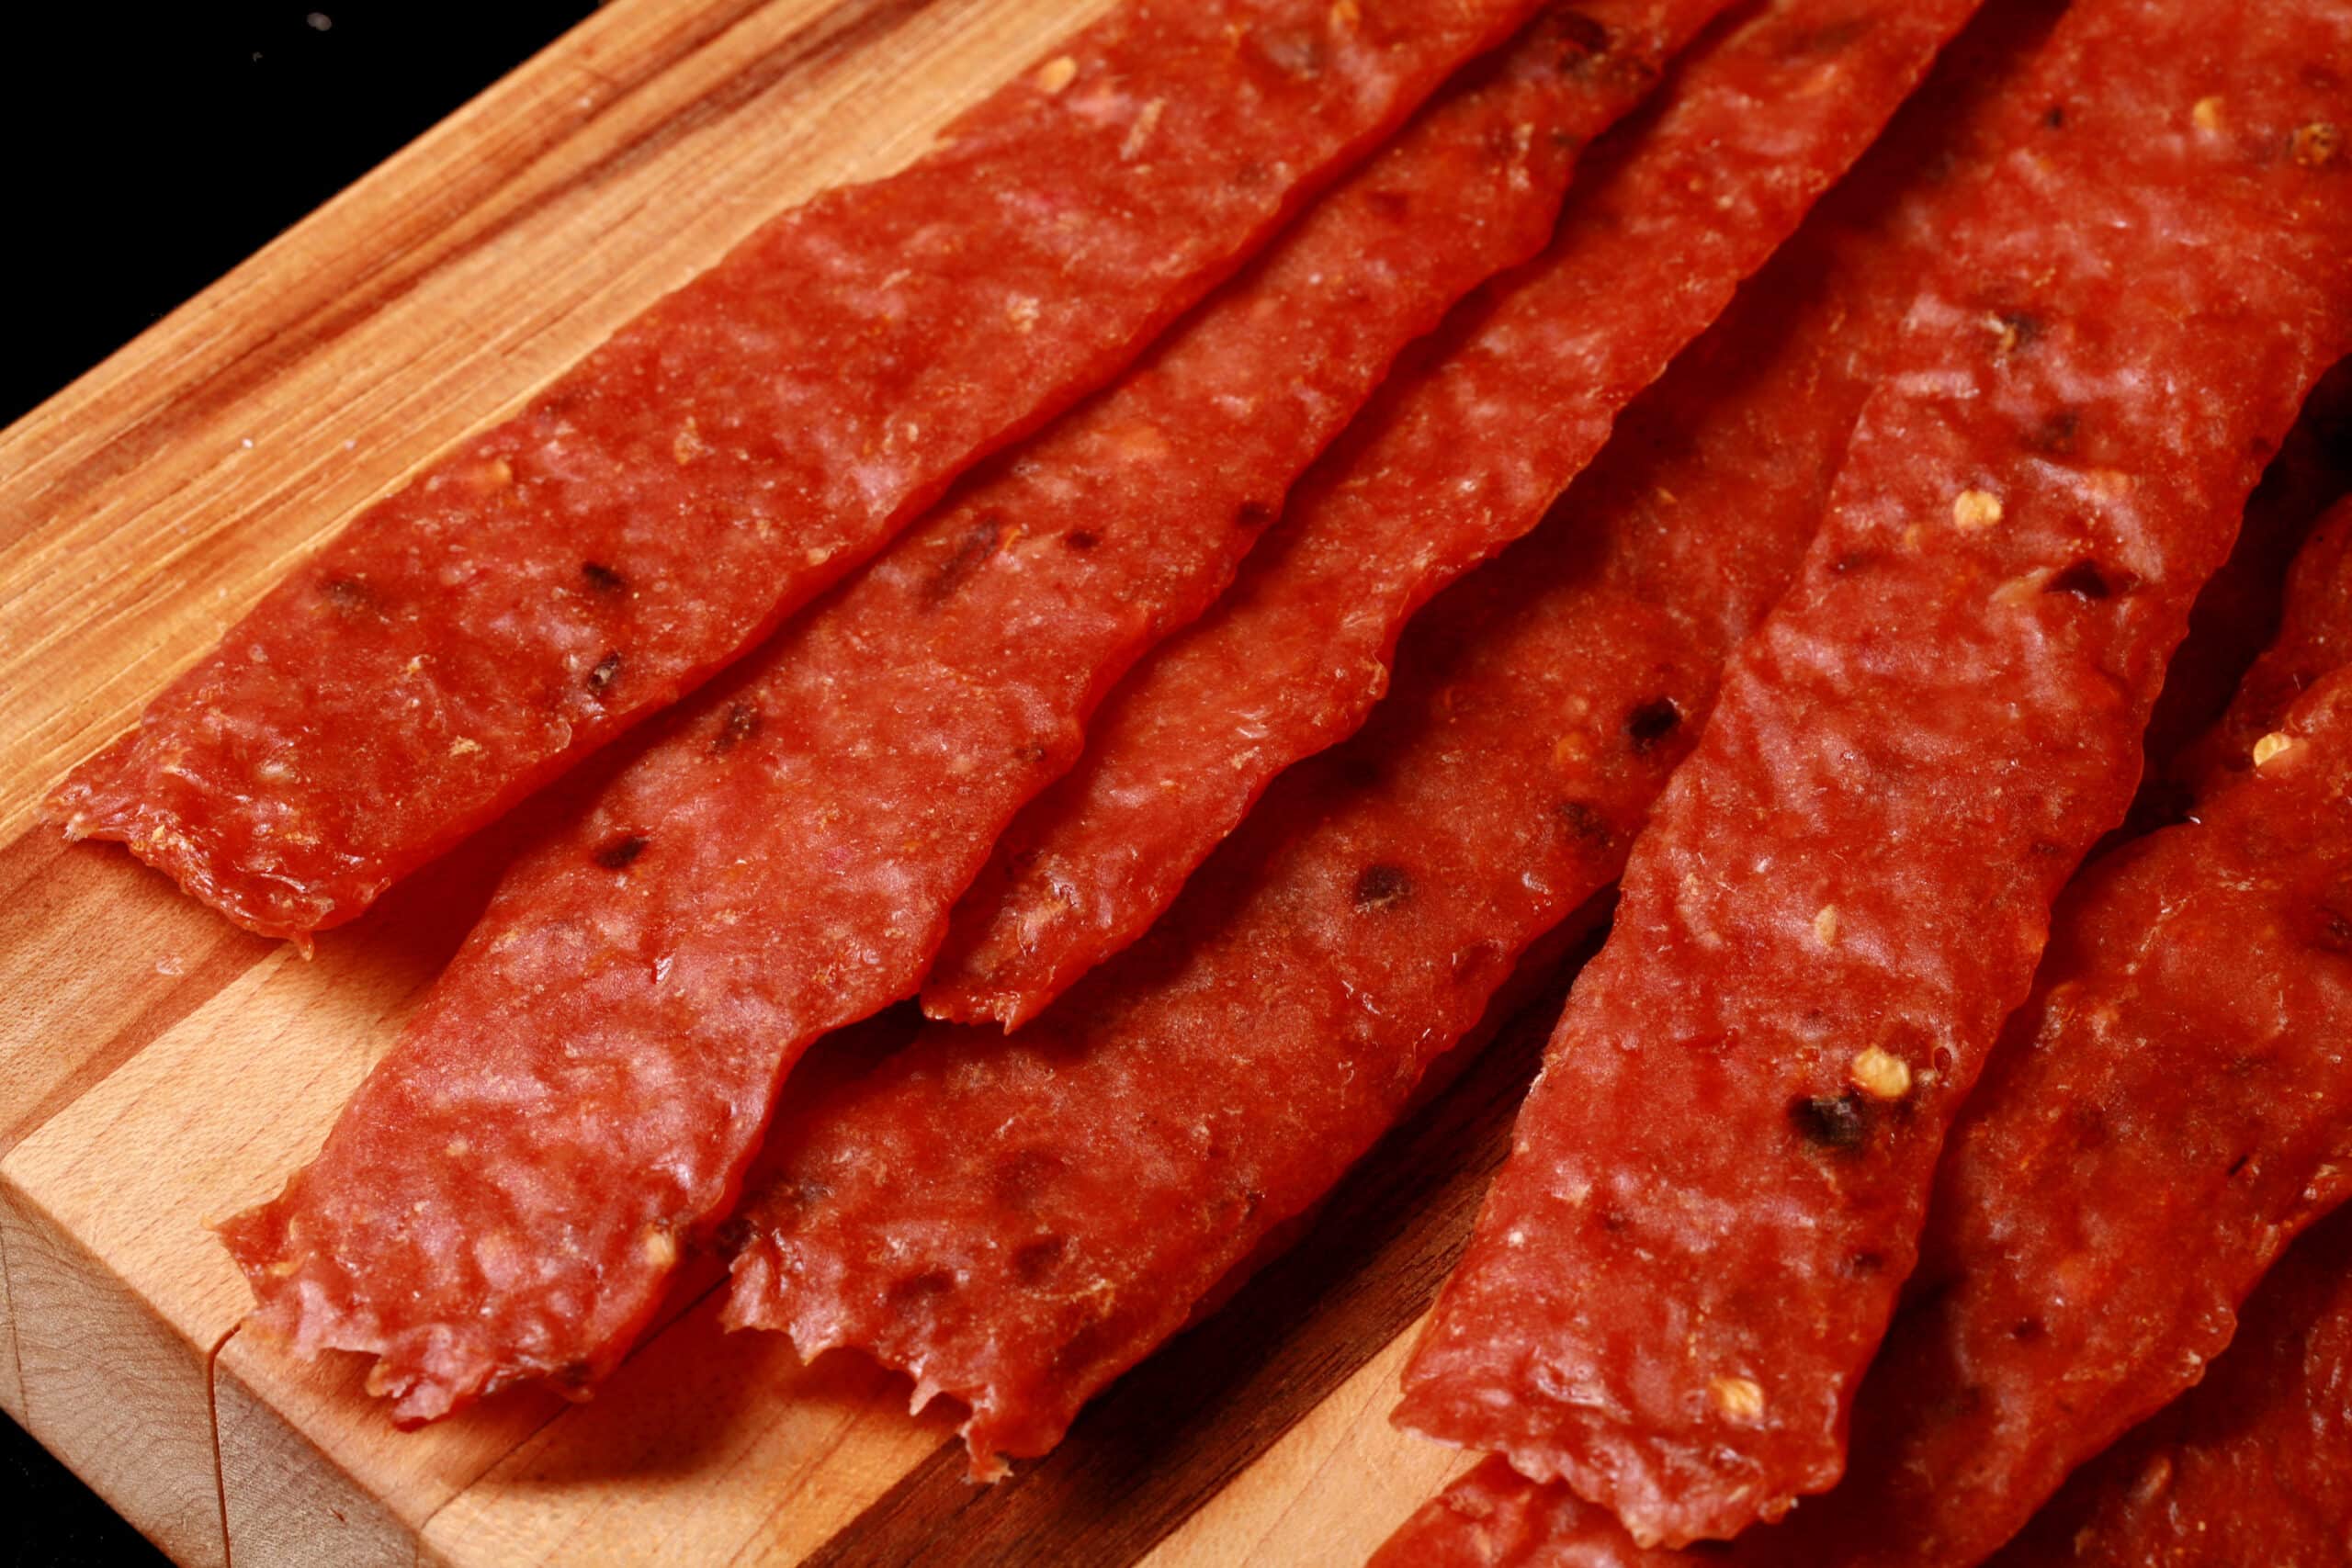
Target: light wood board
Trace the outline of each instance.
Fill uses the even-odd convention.
[[[1355,1562],[1462,1461],[1391,1433],[1385,1420],[1401,1348],[1462,1237],[1541,1032],[1516,1029],[1337,1195],[1305,1243],[1097,1404],[1060,1451],[988,1491],[967,1485],[947,1409],[909,1417],[904,1382],[849,1356],[801,1367],[780,1338],[718,1331],[713,1269],[674,1296],[668,1319],[591,1404],[514,1395],[420,1433],[398,1434],[358,1392],[356,1359],[305,1366],[236,1331],[250,1297],[204,1224],[272,1193],[305,1158],[470,919],[496,859],[495,829],[321,942],[314,961],[232,930],[112,848],[67,848],[36,820],[42,794],[199,655],[300,554],[461,434],[501,417],[650,301],[692,276],[764,217],[822,186],[888,172],[956,113],[1105,6],[1102,0],[623,0],[605,8],[0,438],[0,1403],[180,1562],[208,1564],[860,1562]]]

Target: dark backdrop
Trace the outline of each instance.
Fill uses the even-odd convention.
[[[0,424],[12,423],[589,12],[592,0],[312,0],[311,5],[211,0],[57,0],[10,9],[0,61]],[[0,1545],[11,1568],[163,1562],[157,1554],[14,1425],[0,1417]]]

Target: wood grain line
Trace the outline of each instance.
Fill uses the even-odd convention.
[[[1570,963],[1546,964],[1535,999],[1513,1010],[1491,1045],[1462,1066],[1460,1077],[1377,1145],[1328,1200],[1300,1240],[1241,1287],[1214,1316],[1171,1341],[1093,1403],[1058,1450],[989,1489],[968,1483],[961,1442],[944,1445],[808,1560],[810,1568],[889,1564],[967,1565],[1023,1562],[1135,1563],[1424,1313],[1461,1251],[1575,969],[1594,946],[1589,938]]]

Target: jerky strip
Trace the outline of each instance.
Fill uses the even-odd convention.
[[[1087,705],[1143,646],[1211,600],[1284,488],[1373,390],[1394,354],[1482,278],[1542,246],[1597,100],[1578,80],[1579,36],[1565,17],[1546,23],[1322,202],[1121,384],[982,476],[681,719],[506,878],[482,924],[307,1169],[274,1204],[232,1224],[228,1236],[271,1322],[304,1344],[373,1351],[402,1419],[426,1418],[517,1376],[592,1382],[627,1348],[686,1242],[725,1208],[783,1074],[806,1042],[911,993],[958,893],[1019,804],[1074,756]]]
[[[731,1322],[789,1330],[804,1353],[856,1345],[973,1406],[966,1432],[978,1467],[1050,1448],[1086,1399],[1166,1337],[1285,1225],[1295,1223],[1412,1100],[1419,1083],[1486,1009],[1521,952],[1615,877],[1629,840],[1711,700],[1719,660],[1763,615],[1803,555],[1869,370],[1907,300],[1919,173],[1951,152],[1975,76],[1946,76],[1934,103],[1908,115],[1795,245],[1646,399],[1547,527],[1435,604],[1409,634],[1396,690],[1352,742],[1287,773],[1148,935],[1021,1033],[935,1026],[873,1074],[793,1107],[771,1139],[730,1299]],[[1626,716],[1667,705],[1689,722],[1630,734]]]
[[[1930,1568],[1977,1562],[2019,1529],[2075,1466],[2185,1390],[2230,1341],[2236,1307],[2296,1234],[2352,1190],[2352,672],[2338,670],[2306,696],[2260,767],[2199,807],[2199,817],[2103,858],[2067,893],[2032,999],[2013,1018],[1945,1156],[1913,1292],[1865,1382],[1854,1412],[1854,1463],[1840,1487],[1788,1519],[1690,1562],[1804,1568],[1825,1562]],[[1399,1554],[1453,1537],[1519,1542],[1493,1562],[1651,1564],[1683,1555],[1635,1548],[1607,1514],[1556,1483],[1508,1484],[1497,1472],[1418,1517]]]
[[[152,705],[137,728],[74,773],[53,802],[70,837],[117,839],[236,921],[266,935],[299,936],[354,918],[392,882],[737,656],[925,509],[957,472],[1101,383],[1258,246],[1316,186],[1363,153],[1456,65],[1524,20],[1537,0],[1362,7],[1319,0],[1208,0],[1125,6],[953,125],[943,147],[893,179],[824,195],[762,228],[713,270],[652,307],[505,423],[467,443],[356,520]]]
[[[2020,1539],[1993,1560],[1996,1568],[2031,1568],[2042,1564],[2107,1565],[2110,1568],[2234,1568],[2256,1562],[2267,1568],[2338,1568],[2352,1556],[2352,1213],[2342,1213],[2301,1239],[2249,1301],[2235,1339],[2197,1387],[2075,1476]]]
[[[2148,711],[2197,590],[2228,554],[2239,509],[2309,387],[2352,342],[2352,188],[2336,159],[2293,155],[2352,116],[2352,12],[2313,0],[2081,0],[2035,84],[2045,109],[1948,230],[1887,380],[1867,407],[1798,585],[1734,661],[1708,728],[1631,859],[1612,940],[1579,980],[1470,1247],[1408,1371],[1407,1426],[1509,1457],[1522,1474],[1568,1482],[1620,1516],[1642,1543],[1730,1535],[1833,1483],[1844,1466],[1844,1413],[1910,1269],[1941,1137],[2035,968],[2058,887],[2131,799]]]
[[[1023,814],[960,909],[923,997],[933,1016],[1017,1025],[1148,926],[1282,769],[1351,733],[1382,693],[1399,627],[1442,586],[1530,528],[1606,441],[1613,417],[1716,315],[1876,131],[1973,0],[1893,7],[1769,7],[1731,36],[1671,96],[1658,122],[1611,150],[1607,172],[1577,194],[1561,236],[1544,258],[1470,304],[1440,355],[1392,383],[1359,428],[1303,482],[1283,524],[1217,610],[1153,656],[1106,704],[1078,768]],[[1619,44],[1618,67],[1647,71],[1659,54],[1656,39]]]

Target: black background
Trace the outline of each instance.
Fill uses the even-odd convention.
[[[10,14],[0,51],[0,424],[21,416],[591,11],[591,0],[319,0],[296,5],[214,0],[72,0]],[[163,1562],[163,1559],[16,1427],[0,1417],[0,1538],[12,1568]]]

